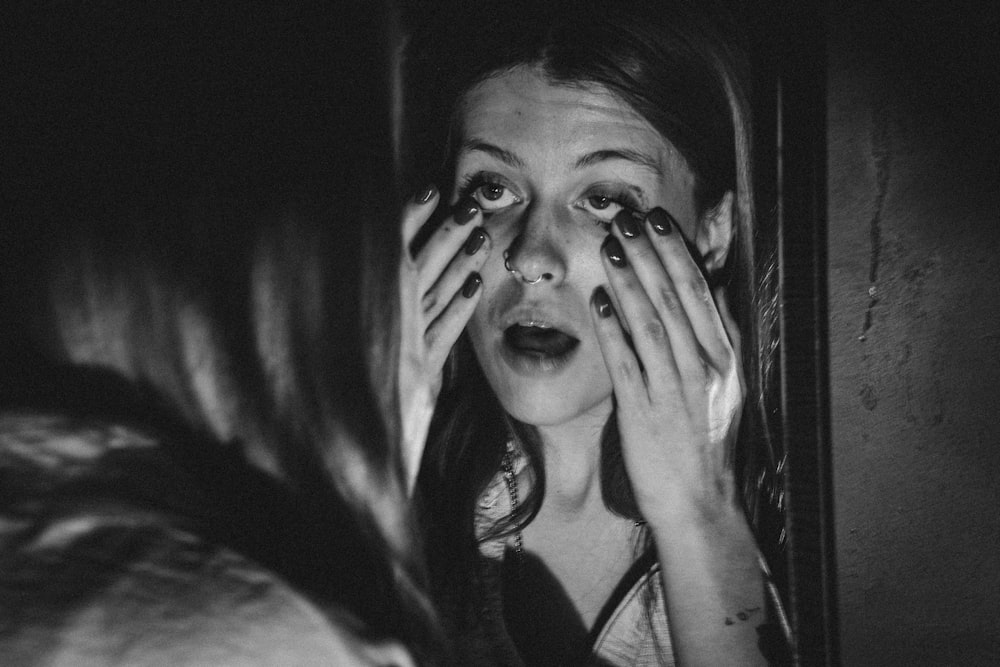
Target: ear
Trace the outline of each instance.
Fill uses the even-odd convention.
[[[706,270],[711,274],[721,269],[725,264],[735,233],[735,228],[733,216],[733,206],[734,196],[732,191],[727,191],[718,204],[705,212],[699,221],[696,232],[695,243],[702,256]]]

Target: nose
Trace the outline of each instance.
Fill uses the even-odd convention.
[[[529,285],[544,284],[560,284],[565,277],[566,269],[564,242],[560,240],[557,213],[552,211],[545,212],[539,207],[531,207],[522,219],[520,231],[504,254],[505,268],[516,277]]]

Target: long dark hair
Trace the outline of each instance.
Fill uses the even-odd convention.
[[[728,191],[733,191],[736,234],[727,265],[711,280],[725,287],[743,338],[743,361],[749,393],[732,457],[748,517],[759,524],[761,476],[772,477],[777,457],[771,452],[764,404],[776,337],[772,259],[756,254],[748,97],[744,84],[748,75],[734,23],[724,13],[697,3],[638,0],[626,2],[581,1],[519,2],[487,7],[451,6],[413,35],[408,52],[406,112],[412,123],[406,136],[411,180],[433,173],[442,183],[450,182],[450,155],[465,92],[483,80],[523,65],[535,66],[556,85],[601,85],[641,115],[680,151],[695,176],[695,198],[700,213],[710,208]],[[536,482],[511,521],[497,528],[502,532],[516,529],[533,519],[544,491],[544,464],[533,430],[506,417],[485,380],[465,337],[454,348],[434,420],[422,470],[422,487],[431,525],[430,540],[441,545],[441,558],[431,558],[447,570],[446,578],[474,558],[473,518],[476,499],[497,472],[511,431],[527,454]],[[622,463],[614,415],[602,435],[602,488],[607,506],[620,515],[641,520]]]
[[[362,621],[368,633],[402,638],[419,655],[434,655],[435,622],[423,589],[422,556],[399,472],[394,423],[379,418],[384,388],[373,385],[367,358],[382,360],[364,327],[360,286],[367,233],[396,214],[390,133],[390,37],[385,31],[386,3],[343,3],[335,8],[262,8],[255,12],[169,7],[123,13],[104,6],[51,18],[41,7],[25,33],[29,52],[52,71],[25,83],[24,101],[34,115],[17,120],[29,132],[13,153],[25,167],[12,187],[15,225],[3,243],[0,290],[5,311],[0,350],[0,407],[68,414],[75,418],[125,423],[162,437],[166,457],[188,472],[207,501],[182,510],[204,536],[268,567],[339,621],[344,611]],[[142,499],[172,513],[175,499],[150,496]]]

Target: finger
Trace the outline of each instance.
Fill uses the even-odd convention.
[[[437,188],[432,185],[428,185],[417,193],[404,204],[402,212],[401,239],[406,259],[412,259],[411,246],[419,231],[427,222],[435,209],[439,195]]]
[[[492,239],[483,227],[475,227],[470,232],[461,247],[448,266],[431,288],[423,295],[421,304],[426,322],[433,321],[451,301],[457,292],[461,289],[469,275],[480,270],[488,257],[491,249]]]
[[[648,234],[641,233],[641,227],[629,212],[622,212],[615,217],[612,233],[623,249],[640,285],[660,324],[646,324],[646,333],[654,347],[663,345],[656,337],[666,334],[673,352],[676,366],[684,377],[694,377],[704,372],[704,365],[702,348],[690,320],[686,306],[681,300],[676,287],[654,247]]]
[[[661,208],[655,208],[647,215],[645,229],[649,230],[648,238],[672,282],[676,296],[687,316],[697,341],[710,361],[716,365],[724,363],[731,352],[731,346],[710,290],[702,272],[695,261],[676,222],[668,212]]]
[[[644,368],[650,385],[660,387],[667,383],[676,383],[680,371],[674,347],[674,336],[682,336],[685,323],[677,320],[684,317],[682,312],[675,318],[669,320],[661,316],[653,304],[622,249],[620,241],[615,236],[608,236],[602,248],[602,258],[611,288],[619,308],[619,316],[629,331],[637,354]],[[689,328],[687,336],[691,336]]]
[[[477,273],[472,273],[466,277],[462,287],[428,328],[424,338],[427,351],[427,366],[435,372],[441,369],[452,347],[462,332],[475,309],[482,292],[482,277]]]
[[[465,198],[454,207],[452,213],[432,235],[416,255],[415,260],[418,274],[419,290],[422,295],[435,283],[466,240],[468,235],[467,227],[478,226],[482,223],[480,208],[472,198]]]
[[[599,345],[614,388],[620,409],[626,412],[635,407],[642,408],[649,405],[649,397],[642,368],[636,355],[628,345],[620,319],[613,306],[610,297],[603,287],[598,287],[591,298],[591,313]]]

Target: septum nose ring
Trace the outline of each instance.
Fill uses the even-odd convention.
[[[513,276],[519,279],[526,284],[531,285],[535,285],[542,281],[544,275],[540,275],[533,280],[529,280],[519,271],[511,267],[509,260],[509,248],[503,252],[504,266],[507,271]]]

